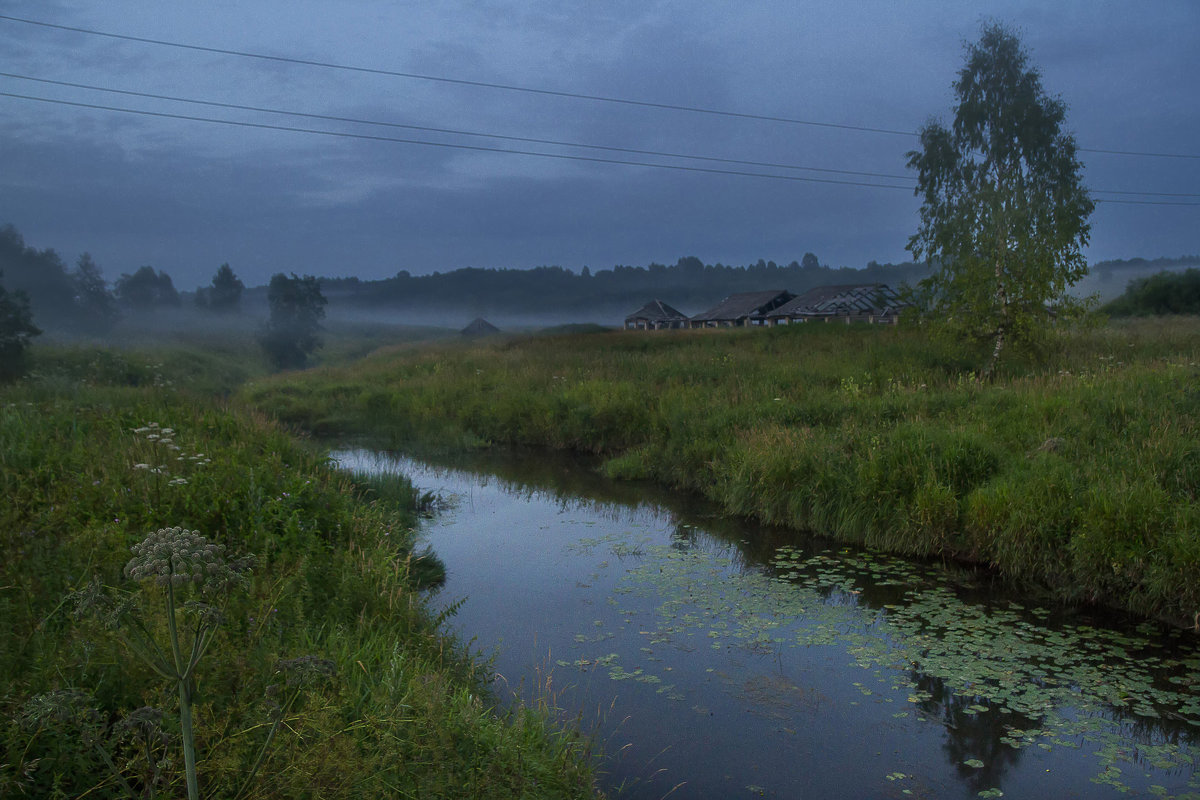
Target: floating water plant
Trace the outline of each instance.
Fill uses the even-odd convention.
[[[1148,779],[1153,771],[1189,777],[1188,790],[1200,791],[1194,731],[1200,731],[1200,654],[1149,624],[1132,633],[1081,625],[1047,626],[1048,610],[1010,603],[988,606],[962,600],[940,571],[885,556],[858,557],[850,551],[811,555],[789,548],[778,549],[770,569],[740,569],[724,554],[636,542],[641,558],[625,565],[615,596],[652,601],[653,619],[639,622],[640,634],[649,646],[628,654],[652,659],[655,646],[668,643],[690,649],[695,636],[714,649],[738,648],[751,652],[770,652],[779,648],[838,647],[875,679],[852,682],[861,695],[882,703],[905,699],[923,720],[988,718],[1003,732],[999,742],[1016,751],[1033,745],[1043,750],[1087,744],[1097,769],[1094,780],[1127,792],[1133,779],[1117,765],[1136,762]],[[580,550],[590,552],[605,546],[612,552],[630,553],[632,544],[607,537],[587,541]],[[649,679],[636,665],[619,666],[611,655],[614,679]],[[892,600],[873,608],[863,595],[880,593],[881,586]],[[965,769],[983,770],[985,761],[971,754],[960,762]],[[984,785],[980,797],[1000,797],[1001,791]],[[905,719],[910,712],[898,710],[890,716]],[[672,687],[672,694],[684,698],[686,690]],[[1154,727],[1166,722],[1174,734]]]

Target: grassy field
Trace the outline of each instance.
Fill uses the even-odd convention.
[[[332,470],[321,451],[285,433],[267,417],[221,399],[263,368],[250,342],[218,336],[147,350],[128,343],[120,349],[38,346],[33,377],[0,389],[0,704],[0,797],[186,797],[185,741],[194,741],[196,786],[203,797],[307,798],[362,797],[582,798],[594,796],[589,746],[545,705],[498,712],[487,668],[443,634],[423,603],[421,589],[442,579],[441,563],[415,545],[413,489],[401,478],[367,481]],[[153,531],[179,526],[207,537],[203,583],[138,580],[125,565],[163,565],[145,554],[131,562],[131,547]],[[171,663],[172,641],[181,641],[184,660],[198,631],[188,698],[154,664]],[[347,335],[344,354],[366,346]],[[255,556],[247,574],[238,558]]]
[[[260,410],[319,434],[365,434],[385,444],[466,447],[513,443],[602,454],[608,475],[648,480],[703,494],[738,514],[900,553],[979,563],[1012,580],[1071,603],[1097,603],[1192,625],[1200,606],[1200,318],[1180,317],[1105,324],[1060,338],[1058,352],[1038,362],[1010,362],[999,380],[979,385],[969,373],[971,361],[916,329],[814,325],[746,331],[614,332],[396,346],[347,367],[329,367],[247,383],[240,396]]]

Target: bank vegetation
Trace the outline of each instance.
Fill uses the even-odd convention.
[[[32,374],[0,389],[0,728],[0,797],[376,798],[380,797],[581,798],[594,796],[589,742],[566,726],[546,702],[509,708],[493,694],[488,666],[452,638],[426,604],[425,593],[445,576],[436,556],[416,544],[413,488],[402,478],[357,478],[332,468],[321,450],[287,433],[264,415],[218,399],[259,369],[258,355],[230,341],[222,349],[34,347]]]
[[[1200,600],[1200,318],[1181,317],[1115,322],[1053,337],[1054,352],[1029,361],[1011,360],[992,381],[978,382],[970,371],[978,356],[930,338],[916,325],[885,328],[811,324],[772,329],[537,336],[387,348],[352,366],[284,375],[246,385],[243,398],[272,416],[321,435],[365,435],[396,447],[526,445],[598,454],[612,478],[648,480],[706,496],[731,513],[897,553],[980,564],[1009,580],[1069,603],[1092,603],[1194,625]]]

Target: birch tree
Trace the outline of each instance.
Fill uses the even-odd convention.
[[[919,229],[907,245],[915,258],[929,260],[933,274],[919,283],[915,295],[919,308],[950,336],[990,346],[990,354],[979,378],[991,378],[1004,351],[1011,347],[1031,346],[1044,339],[1053,321],[1081,315],[1086,305],[1067,293],[1070,287],[1087,274],[1087,263],[1081,251],[1089,241],[1093,202],[1085,188],[1074,136],[1065,128],[1066,104],[1044,92],[1039,71],[1030,65],[1028,54],[1014,33],[995,23],[984,27],[979,42],[967,45],[966,62],[953,86],[958,100],[951,128],[933,120],[920,130],[920,149],[908,153],[908,166],[919,173],[916,194],[922,198]]]

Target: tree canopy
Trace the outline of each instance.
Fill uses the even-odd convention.
[[[212,279],[211,286],[202,288],[197,291],[195,298],[196,305],[201,307],[220,312],[231,312],[239,310],[242,294],[245,288],[244,284],[236,275],[228,263],[224,263],[220,266]]]
[[[1200,314],[1200,269],[1190,268],[1180,272],[1163,271],[1153,275],[1140,277],[1130,281],[1124,294],[1104,306],[1102,310],[1115,316],[1139,316],[1177,314]]]
[[[161,270],[155,271],[151,266],[142,266],[132,274],[122,274],[116,283],[116,295],[126,306],[138,311],[149,311],[161,306],[178,306],[182,303],[169,275]]]
[[[991,376],[1006,345],[1033,346],[1043,339],[1051,319],[1062,319],[1081,313],[1084,306],[1066,292],[1088,271],[1081,249],[1088,243],[1093,202],[1084,186],[1074,138],[1065,128],[1066,103],[1045,93],[1040,75],[1016,35],[999,24],[986,24],[977,43],[967,45],[966,62],[953,86],[958,102],[951,127],[932,121],[920,130],[920,149],[908,153],[908,166],[918,171],[917,195],[923,198],[919,228],[907,246],[917,259],[928,259],[935,269],[919,283],[915,297],[920,308],[952,336],[990,345],[991,354],[980,376]]]
[[[27,368],[27,351],[31,338],[40,334],[41,330],[34,325],[27,295],[22,291],[9,292],[0,283],[0,382],[12,380],[24,374]],[[0,272],[0,280],[4,276]]]
[[[319,335],[321,328],[320,321],[324,318],[326,299],[321,292],[319,280],[312,276],[298,277],[294,272],[290,278],[280,272],[273,276],[268,287],[270,318],[258,338],[276,368],[301,368],[306,365],[309,355],[322,345]]]

